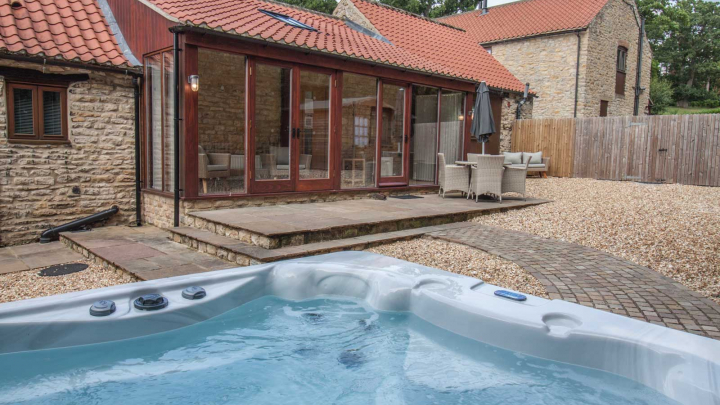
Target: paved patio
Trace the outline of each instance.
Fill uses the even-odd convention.
[[[82,251],[85,256],[93,255],[143,280],[149,280],[237,267],[237,265],[197,251],[181,244],[173,242],[169,239],[170,234],[166,231],[152,226],[132,227],[122,226],[111,226],[94,229],[89,232],[73,232],[61,234],[63,238],[70,238],[75,248]]]
[[[472,226],[431,233],[429,235],[447,241],[464,244],[512,261],[524,268],[545,286],[550,298],[564,300],[703,336],[720,339],[720,306],[679,283],[652,270],[601,251],[575,244],[495,227],[476,224]]]
[[[259,207],[250,207],[193,212],[189,214],[192,222],[189,226],[210,231],[269,249],[292,246],[324,241],[465,221],[479,215],[546,203],[548,200],[511,198],[499,202],[491,201],[474,202],[458,195],[452,195],[442,198],[434,193],[411,199],[388,198],[384,200],[365,199],[315,203],[278,205]]]
[[[38,243],[25,245],[0,248],[0,274],[4,274],[12,272],[28,270],[77,261],[83,259],[82,255],[69,249],[60,242],[53,242],[46,244],[40,244]]]

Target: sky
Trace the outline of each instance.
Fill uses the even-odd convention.
[[[488,0],[488,6],[490,7],[507,3],[515,1],[518,1],[516,0]]]

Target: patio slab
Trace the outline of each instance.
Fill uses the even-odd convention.
[[[88,232],[70,232],[60,234],[63,241],[81,251],[88,256],[93,255],[112,265],[132,274],[142,280],[149,280],[180,275],[204,272],[230,268],[238,266],[212,256],[204,254],[178,243],[169,240],[170,233],[161,229],[151,226],[133,227],[115,226],[94,229]]]
[[[36,243],[32,244],[0,248],[0,274],[4,274],[19,271],[29,270],[44,267],[72,262],[84,259],[81,255],[69,249],[60,242],[53,242],[45,244]]]
[[[237,239],[242,242],[270,249],[314,243],[380,233],[465,221],[476,216],[511,209],[516,209],[548,202],[548,200],[507,198],[501,202],[489,201],[477,202],[455,195],[444,198],[430,194],[414,199],[389,198],[385,200],[369,199],[240,208],[193,212],[189,214],[190,226]]]

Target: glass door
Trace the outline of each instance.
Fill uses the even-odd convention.
[[[331,141],[334,122],[331,105],[334,100],[333,92],[335,76],[334,72],[315,68],[300,67],[299,71],[298,110],[298,122],[294,134],[295,149],[298,153],[294,157],[293,171],[297,172],[295,187],[297,191],[332,189],[333,159],[331,159]]]
[[[251,110],[249,123],[251,136],[249,137],[248,158],[250,192],[256,193],[293,191],[294,187],[291,171],[291,160],[294,149],[293,141],[296,127],[294,121],[296,117],[293,100],[294,68],[289,65],[251,61],[250,65],[252,70],[250,85],[252,89],[250,94],[254,94],[254,102],[250,106]]]
[[[382,112],[378,116],[380,141],[378,143],[378,158],[380,166],[378,182],[380,186],[408,185],[408,165],[409,127],[407,109],[409,101],[409,85],[389,82],[382,82],[379,100]]]
[[[331,155],[331,141],[334,123],[332,106],[335,75],[333,71],[273,62],[258,59],[249,61],[251,72],[249,83],[254,103],[249,103],[249,124],[251,136],[248,141],[249,158],[247,164],[250,169],[248,174],[251,193],[302,191],[332,189],[334,160]]]

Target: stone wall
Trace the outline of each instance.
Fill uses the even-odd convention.
[[[198,55],[198,73],[200,77],[200,88],[198,94],[198,131],[199,143],[207,152],[222,153],[228,153],[236,155],[244,154],[245,130],[245,57],[241,55],[199,48]]]
[[[629,0],[610,0],[589,26],[588,30],[580,33],[580,44],[581,48],[578,93],[578,117],[599,116],[601,100],[609,101],[608,115],[633,115],[633,108],[638,46],[639,18],[633,2]],[[521,81],[530,83],[532,91],[538,95],[533,110],[533,118],[560,117],[573,117],[575,98],[575,79],[577,59],[577,44],[578,38],[576,33],[566,33],[487,45],[492,47],[492,55]],[[617,47],[621,44],[628,45],[628,50],[625,95],[615,95]],[[640,96],[640,115],[648,101],[652,54],[649,44],[645,38],[641,87],[648,89]]]
[[[633,1],[627,0],[610,0],[589,27],[589,42],[587,52],[587,64],[593,68],[587,70],[587,74],[584,78],[584,90],[578,106],[579,116],[599,116],[601,100],[608,101],[608,116],[633,115],[634,99],[634,89],[636,77],[640,20],[637,10]],[[643,53],[643,67],[640,87],[646,88],[645,92],[641,94],[639,113],[643,114],[648,101],[652,52],[646,38]],[[617,48],[621,45],[627,47],[627,65],[624,95],[615,94]]]
[[[437,187],[428,187],[424,188],[401,188],[393,190],[353,190],[287,194],[275,196],[249,196],[241,198],[225,198],[194,200],[180,200],[180,226],[190,226],[192,219],[186,215],[194,211],[216,210],[223,209],[309,203],[337,201],[359,199],[366,199],[376,194],[393,195],[422,194],[437,193]],[[173,224],[174,204],[173,197],[149,192],[142,192],[142,204],[143,222],[162,228],[171,228]]]
[[[48,66],[44,66],[47,73],[88,73],[90,81],[73,83],[68,87],[67,100],[69,114],[68,125],[70,143],[65,145],[28,145],[8,142],[6,85],[4,78],[0,78],[0,246],[28,243],[36,240],[45,229],[87,216],[117,204],[121,211],[108,221],[107,225],[126,224],[134,220],[134,94],[131,77],[127,75]],[[0,59],[0,66],[42,70],[42,65]]]
[[[504,95],[502,102],[501,117],[501,122],[495,126],[500,125],[500,144],[499,149],[500,153],[505,152],[511,152],[511,147],[512,129],[513,125],[516,120],[517,108],[518,104],[522,99],[522,95],[516,94]],[[521,108],[520,119],[529,119],[534,118],[534,101],[531,96]]]
[[[576,61],[577,61],[577,37],[575,33],[564,34],[534,38],[524,40],[492,44],[492,55],[523,83],[530,83],[530,89],[539,97],[535,101],[532,114],[534,118],[557,117],[572,117],[574,112]],[[581,33],[581,50],[587,47],[587,36]],[[581,75],[585,68],[585,64],[580,65]]]
[[[334,16],[352,21],[366,29],[379,34],[379,32],[370,21],[370,20],[366,18],[352,2],[351,0],[340,0],[333,12]]]

